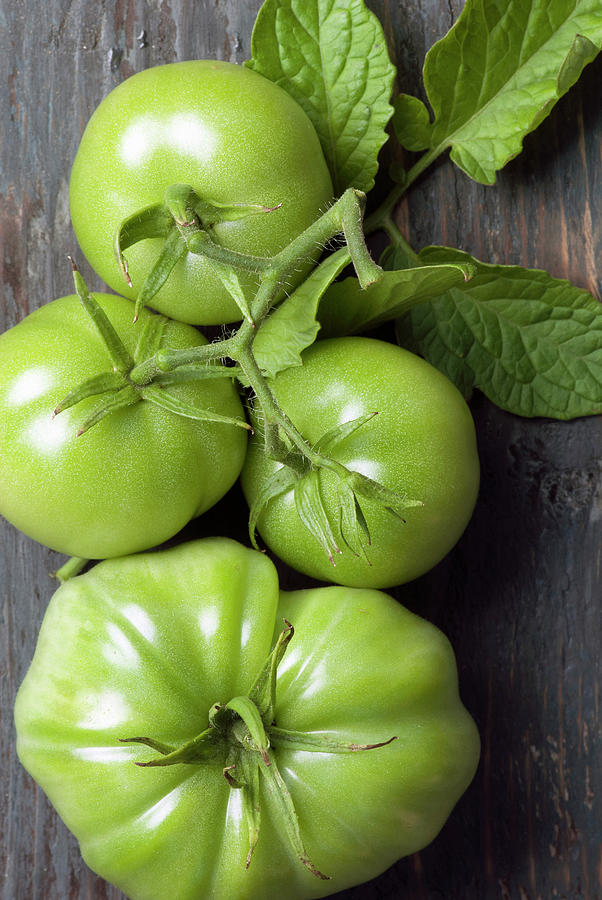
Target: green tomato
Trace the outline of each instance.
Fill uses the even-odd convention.
[[[280,207],[269,212],[258,212],[215,224],[209,231],[214,240],[230,249],[252,255],[273,256],[313,222],[332,198],[331,180],[315,130],[301,107],[280,87],[251,70],[229,63],[206,60],[175,63],[147,69],[127,79],[106,97],[89,120],[75,159],[70,180],[70,207],[74,230],[86,257],[101,277],[115,290],[134,299],[159,253],[162,241],[154,237],[142,241],[126,251],[133,290],[127,286],[114,254],[115,233],[124,219],[144,207],[162,202],[165,189],[176,183],[190,184],[202,199],[220,203]],[[210,261],[188,253],[178,264],[151,303],[156,309],[180,321],[201,324],[229,323],[242,318],[238,306],[224,287]],[[247,296],[257,286],[253,275],[238,274]]]
[[[145,400],[108,415],[80,436],[76,434],[98,402],[98,397],[86,399],[53,417],[53,411],[69,392],[89,378],[112,369],[108,349],[75,295],[46,304],[0,337],[0,513],[29,536],[62,553],[89,558],[115,557],[153,546],[172,536],[191,519],[215,504],[237,479],[246,451],[246,433],[233,425],[201,422],[185,418]],[[131,303],[113,295],[96,296],[132,356],[146,323],[163,325],[163,342],[176,349],[206,344],[206,339],[193,327],[163,319],[147,312],[133,326]],[[233,417],[245,418],[231,378],[219,379],[169,386],[170,394],[186,403]]]
[[[364,555],[355,555],[346,544],[338,526],[340,518],[336,476],[322,469],[319,474],[321,496],[341,553],[334,554],[334,567],[317,540],[302,523],[291,489],[270,500],[258,520],[258,530],[268,547],[289,565],[314,578],[355,586],[388,587],[412,580],[430,569],[453,547],[466,527],[475,504],[479,482],[479,466],[474,427],[470,411],[457,389],[436,369],[410,352],[386,342],[365,338],[338,338],[316,343],[303,354],[303,365],[282,371],[271,384],[278,402],[303,436],[312,445],[337,426],[373,412],[379,413],[328,452],[340,463],[424,505],[405,509],[402,520],[375,500],[358,497],[372,540]],[[250,506],[281,464],[264,455],[261,427],[250,444],[242,476],[243,488]]]
[[[32,665],[20,689],[15,709],[19,756],[77,838],[87,864],[135,900],[250,900],[322,897],[376,876],[400,857],[418,850],[434,838],[474,774],[480,746],[474,723],[459,700],[453,651],[442,633],[377,590],[336,587],[280,593],[275,568],[266,557],[225,538],[209,538],[160,552],[102,562],[90,572],[64,584],[49,603]],[[284,626],[283,619],[293,624],[294,633],[279,665],[271,670],[269,654]],[[349,744],[380,744],[396,737],[387,745],[350,751]]]

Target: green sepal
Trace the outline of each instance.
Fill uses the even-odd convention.
[[[286,627],[280,634],[277,642],[270,654],[249,693],[250,698],[258,709],[260,714],[265,721],[273,722],[276,697],[277,670],[294,633],[294,629],[290,622],[284,619]]]
[[[377,411],[374,411],[352,420],[350,420],[337,426],[323,435],[316,443],[313,449],[317,452],[324,453],[334,448],[358,429],[377,415]]]
[[[223,222],[239,221],[251,216],[269,213],[282,208],[282,203],[271,206],[259,204],[231,203],[220,203],[214,200],[208,201],[200,200],[195,206],[195,210],[202,223],[207,227]]]
[[[242,769],[242,776],[243,782],[242,786],[243,808],[247,824],[249,836],[249,848],[246,860],[245,869],[249,868],[254,850],[257,844],[260,831],[261,815],[259,766],[256,759],[249,754],[243,752],[239,757],[239,761],[236,769]]]
[[[232,417],[224,416],[211,410],[203,409],[192,404],[187,403],[171,394],[158,385],[154,384],[149,384],[140,388],[139,396],[146,400],[175,414],[199,421],[231,425],[252,431],[251,427],[245,420]]]
[[[269,213],[281,208],[282,202],[272,207],[260,204],[230,203],[219,203],[215,200],[207,201],[199,199],[194,208],[200,220],[206,228],[224,222],[240,221],[251,216]]]
[[[179,764],[195,764],[207,760],[220,760],[223,756],[222,736],[212,728],[208,728],[200,734],[180,747],[174,748],[146,737],[137,737],[118,740],[123,743],[139,743],[150,747],[160,753],[159,757],[142,762],[136,761],[135,764],[140,767],[160,767]]]
[[[145,317],[144,322],[139,334],[135,354],[135,362],[141,360],[145,360],[152,356],[160,349],[162,342],[165,329],[169,320],[164,316],[157,314],[153,314]]]
[[[165,756],[174,752],[177,748],[171,745],[163,743],[147,737],[133,737],[129,738],[123,738],[117,739],[122,743],[139,743],[148,746]]]
[[[339,754],[354,753],[384,747],[398,738],[394,736],[381,742],[369,744],[363,744],[341,741],[324,734],[301,732],[285,729],[281,729],[276,726],[271,726],[268,730],[269,737],[274,746],[284,744],[291,750]]]
[[[256,539],[257,522],[265,506],[273,499],[281,494],[286,492],[292,488],[299,478],[297,472],[285,465],[273,472],[258,493],[250,509],[249,518],[249,535],[252,546],[258,550],[259,548]]]
[[[264,779],[266,790],[277,809],[279,821],[283,823],[286,834],[300,862],[315,876],[323,880],[330,880],[328,876],[319,871],[311,862],[305,849],[302,839],[297,815],[291,795],[278,768],[274,754],[268,750],[270,765],[258,767],[260,772]]]
[[[358,472],[350,472],[349,483],[355,493],[380,503],[386,509],[405,521],[400,512],[412,507],[419,507],[424,506],[423,501],[409,498],[398,492],[394,491]]]
[[[124,377],[121,373],[110,371],[93,376],[85,381],[67,395],[55,408],[53,412],[53,417],[83,400],[109,391],[117,391],[127,385]]]
[[[249,324],[254,325],[249,305],[241,286],[236,272],[230,267],[223,263],[213,260],[210,265],[224,287],[236,303],[243,317]]]
[[[133,386],[126,384],[125,386],[113,393],[99,404],[88,417],[80,428],[77,433],[77,437],[81,436],[105,417],[140,401],[141,396]]]
[[[340,515],[340,531],[343,541],[351,552],[357,557],[363,556],[366,563],[370,566],[371,564],[364,547],[371,544],[370,534],[367,522],[358,499],[352,487],[345,480],[341,480],[337,487]]]
[[[134,362],[104,311],[92,295],[73,261],[71,259],[75,290],[83,306],[95,325],[111,357],[115,371],[125,374],[133,367]]]
[[[153,299],[166,282],[173,269],[187,252],[187,246],[184,238],[175,226],[166,235],[165,241],[158,256],[146,278],[135,302],[134,323],[138,318],[141,310],[147,305],[152,304]]]
[[[131,246],[145,239],[166,237],[173,225],[173,218],[163,204],[153,204],[136,212],[122,221],[115,234],[114,247],[115,254],[125,279],[130,287],[133,287],[129,274],[127,262],[123,254]]]
[[[335,566],[333,553],[342,553],[336,541],[321,498],[319,482],[319,475],[317,470],[311,470],[297,481],[294,488],[296,508],[300,518],[304,525],[317,540],[327,554],[331,564]]]

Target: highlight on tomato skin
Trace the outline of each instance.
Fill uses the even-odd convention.
[[[475,724],[460,701],[454,653],[443,633],[380,591],[343,587],[280,591],[275,566],[266,556],[226,538],[206,538],[165,550],[105,561],[61,586],[49,604],[31,666],[19,691],[15,712],[19,757],[75,835],[88,866],[136,900],[188,900],[211,895],[218,900],[286,897],[295,900],[323,897],[375,877],[399,859],[432,841],[473,777],[480,751]]]
[[[24,533],[55,550],[72,556],[96,559],[127,554],[155,546],[178,532],[189,521],[215,504],[236,481],[245,457],[248,427],[237,391],[226,370],[225,377],[163,386],[148,385],[138,389],[129,382],[127,367],[135,364],[144,344],[152,356],[153,341],[177,348],[200,347],[208,342],[195,328],[144,312],[135,326],[132,322],[132,304],[124,298],[97,293],[94,301],[109,320],[124,359],[125,370],[120,373],[94,323],[74,294],[44,305],[0,337],[0,513]],[[66,400],[83,387],[82,399],[65,408]],[[85,387],[95,380],[99,393],[87,396]],[[202,420],[204,411],[214,418],[222,415],[224,422]],[[173,411],[181,406],[186,416]]]
[[[233,251],[267,257],[273,256],[313,222],[333,198],[332,183],[316,132],[304,111],[282,88],[248,68],[213,60],[194,60],[152,67],[127,78],[103,99],[86,126],[73,165],[70,181],[70,211],[75,233],[87,261],[112,289],[134,300],[157,260],[164,241],[150,228],[148,237],[125,250],[130,287],[113,249],[117,232],[126,218],[163,202],[165,191],[175,185],[189,184],[203,204],[197,210],[213,239]],[[242,316],[224,273],[206,258],[183,253],[150,305],[178,321],[206,325],[239,321]],[[248,301],[258,284],[254,273],[238,272],[236,276]],[[207,220],[207,204],[212,210]]]
[[[385,589],[411,580],[431,569],[456,543],[468,523],[475,504],[479,485],[479,464],[474,425],[469,408],[453,384],[428,363],[404,349],[369,337],[320,340],[303,353],[303,365],[283,371],[273,381],[274,392],[280,406],[311,445],[343,423],[366,416],[366,422],[329,451],[334,459],[413,501],[421,501],[396,514],[384,504],[358,496],[370,537],[363,539],[361,552],[353,552],[342,535],[337,477],[321,469],[318,486],[340,550],[332,554],[334,565],[300,517],[293,490],[287,490],[269,501],[257,519],[257,529],[268,548],[292,567],[305,574],[328,582]],[[260,423],[251,439],[241,479],[250,506],[280,464],[266,457],[262,449]]]

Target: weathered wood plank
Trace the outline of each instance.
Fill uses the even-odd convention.
[[[482,490],[475,516],[458,548],[432,573],[398,593],[401,599],[444,629],[458,651],[463,698],[479,722],[484,754],[477,778],[437,841],[420,855],[401,862],[375,882],[344,893],[346,898],[397,897],[462,900],[600,899],[601,845],[600,623],[602,522],[601,422],[594,419],[565,423],[518,420],[477,397],[474,402],[483,470]],[[124,77],[148,65],[207,55],[239,62],[248,57],[250,30],[260,0],[114,0],[53,0],[33,5],[22,0],[0,0],[0,267],[0,328],[9,327],[37,306],[72,289],[65,256],[75,248],[67,206],[68,171],[86,120],[101,98]],[[595,292],[599,287],[597,266],[602,242],[599,225],[601,113],[597,95],[601,69],[598,61],[526,144],[524,153],[500,174],[497,187],[483,189],[444,161],[427,174],[400,205],[399,220],[416,248],[434,242],[459,246],[486,260],[543,267]],[[60,558],[1,523],[0,528],[0,822],[0,897],[4,900],[118,900],[122,895],[86,870],[74,841],[16,759],[11,711],[16,690],[31,659],[41,618],[54,586],[48,575]],[[403,90],[420,91],[418,73],[426,48],[447,30],[462,2],[372,0],[396,53]],[[244,518],[234,498],[221,504],[214,517],[187,531],[222,531],[226,523],[244,541]],[[301,584],[291,572],[283,573],[289,586]]]

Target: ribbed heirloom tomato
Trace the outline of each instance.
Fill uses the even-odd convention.
[[[454,654],[445,636],[379,591],[337,587],[291,592],[280,591],[274,565],[263,555],[226,539],[211,538],[164,551],[104,562],[60,587],[49,605],[32,665],[19,693],[15,713],[20,758],[76,836],[87,864],[135,900],[296,900],[322,897],[376,876],[403,855],[415,852],[433,839],[474,774],[479,752],[477,729],[459,699]]]
[[[163,202],[165,190],[175,184],[189,184],[203,201],[215,203],[220,220],[209,223],[209,233],[215,242],[242,253],[272,256],[315,220],[332,197],[332,185],[316,132],[304,111],[282,88],[247,68],[224,62],[205,60],[181,62],[147,69],[125,80],[102,101],[87,125],[73,165],[70,184],[70,208],[75,233],[90,264],[113,289],[134,299],[159,254],[164,239],[151,237],[133,245],[126,252],[133,289],[128,288],[114,254],[115,233],[123,220],[141,209]],[[241,319],[239,308],[224,286],[210,261],[188,254],[181,258],[151,303],[154,308],[178,320],[196,324],[219,324]],[[237,273],[249,299],[255,283],[253,275]],[[273,208],[267,213],[257,207]]]
[[[365,555],[353,555],[341,535],[337,476],[320,469],[320,491],[341,552],[334,554],[335,567],[299,516],[292,489],[270,500],[258,520],[258,530],[269,548],[291,566],[315,578],[354,586],[388,587],[414,579],[431,568],[452,548],[466,527],[475,503],[479,482],[479,466],[474,426],[469,409],[456,387],[436,369],[408,351],[382,341],[361,337],[331,339],[313,344],[303,355],[303,365],[282,371],[273,382],[274,393],[281,406],[307,441],[313,445],[339,425],[375,412],[375,416],[329,450],[330,455],[340,463],[423,505],[402,510],[403,520],[372,499],[358,497],[370,532],[371,543],[365,546]],[[247,499],[251,505],[280,464],[263,454],[260,426],[250,444],[241,479]]]
[[[0,513],[28,535],[54,549],[70,555],[89,558],[117,556],[148,548],[169,538],[194,517],[216,503],[237,478],[246,452],[246,433],[236,425],[196,420],[179,415],[148,399],[112,371],[112,359],[94,324],[74,294],[43,306],[0,337]],[[95,295],[134,362],[145,344],[148,352],[164,344],[175,349],[200,346],[207,340],[194,328],[145,311],[133,326],[131,302],[113,295]],[[169,399],[243,421],[244,413],[230,377],[174,385],[154,384],[162,402]],[[108,374],[114,389],[86,398],[56,415],[52,413],[68,394],[90,378]],[[81,435],[77,434],[100,405],[130,398],[131,403],[105,416]]]

